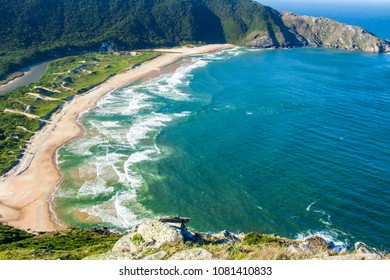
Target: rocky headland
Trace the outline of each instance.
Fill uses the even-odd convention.
[[[332,245],[319,236],[311,236],[302,241],[289,239],[273,235],[267,235],[253,232],[246,234],[235,234],[225,231],[215,234],[198,232],[181,225],[170,223],[164,223],[157,220],[151,220],[142,223],[118,240],[110,251],[99,255],[90,256],[85,259],[92,260],[125,260],[129,259],[154,260],[236,260],[277,259],[282,260],[299,259],[373,260],[390,259],[389,254],[370,247],[361,242],[356,242],[353,252],[336,252]]]
[[[322,47],[349,50],[361,51],[375,53],[385,53],[390,52],[390,42],[382,39],[360,27],[341,23],[331,19],[323,17],[301,16],[288,12],[279,12],[274,9],[274,19],[278,24],[277,28],[270,26],[266,32],[254,31],[247,36],[243,42],[243,46],[254,48],[282,48],[311,46],[312,47]]]
[[[162,222],[158,220],[149,220],[141,223],[125,234],[114,232],[105,227],[99,228],[70,228],[59,231],[45,232],[34,232],[21,230],[0,222],[0,260],[77,260],[81,259],[92,260],[303,260],[307,259],[328,260],[390,260],[390,254],[367,245],[361,242],[357,242],[352,250],[340,252],[332,242],[327,241],[319,236],[311,236],[303,240],[296,240],[253,232],[242,234],[237,234],[225,231],[218,233],[203,233],[176,223]]]

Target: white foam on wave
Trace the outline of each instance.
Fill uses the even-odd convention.
[[[193,58],[191,62],[193,62],[191,64],[177,68],[173,75],[168,76],[166,80],[167,84],[172,88],[185,84],[186,85],[190,84],[189,83],[188,78],[192,77],[191,72],[195,69],[203,67],[205,67],[208,63],[207,61],[195,58]]]
[[[189,116],[193,113],[189,111],[184,111],[180,113],[174,113],[173,116],[177,118],[180,118]]]
[[[124,126],[119,122],[107,121],[90,121],[90,124],[103,136],[107,139],[114,140],[118,143],[120,143],[124,144],[126,141],[126,130]],[[109,143],[109,140],[105,140],[107,141],[103,143]]]
[[[154,140],[167,124],[177,118],[183,118],[192,114],[188,111],[166,114],[156,112],[161,105],[165,105],[161,98],[177,101],[190,101],[190,95],[184,92],[182,88],[189,85],[195,69],[204,67],[211,61],[226,59],[239,54],[243,51],[237,48],[230,51],[191,57],[191,63],[179,67],[173,74],[161,76],[141,85],[115,91],[110,93],[98,103],[91,116],[99,116],[99,118],[93,118],[89,122],[101,135],[90,141],[89,146],[84,144],[83,149],[88,150],[95,145],[106,143],[109,139],[109,146],[113,148],[108,149],[104,157],[98,157],[94,159],[96,166],[96,180],[86,180],[77,193],[78,197],[95,196],[112,193],[114,189],[108,182],[110,172],[118,177],[118,182],[126,189],[116,193],[109,201],[98,205],[87,207],[82,211],[101,218],[105,222],[121,228],[127,228],[139,223],[140,219],[135,213],[134,208],[144,212],[148,212],[136,203],[136,191],[143,183],[143,178],[135,172],[135,165],[148,160],[153,160],[155,155],[161,153]],[[111,116],[131,116],[128,121],[124,118],[109,120]],[[102,116],[106,116],[104,122],[100,120]]]
[[[112,193],[114,189],[113,187],[108,187],[106,181],[100,177],[97,177],[95,180],[86,182],[82,185],[77,194],[77,197],[98,197],[96,196]]]
[[[108,140],[101,138],[103,137],[98,136],[94,136],[93,138],[87,139],[84,138],[82,142],[78,141],[74,142],[74,144],[67,147],[72,151],[77,151],[78,154],[83,155],[92,155],[92,153],[90,150],[92,147],[106,143],[108,143]]]
[[[179,83],[178,81],[174,82],[172,82],[172,80],[170,85],[167,80],[170,76],[163,76],[157,79],[156,79],[154,83],[150,83],[146,85],[145,84],[145,89],[153,95],[176,101],[188,101],[190,98],[190,96],[178,89],[179,85],[184,85],[184,83]]]
[[[339,235],[336,231],[332,230],[328,230],[318,231],[307,230],[307,231],[297,234],[296,239],[299,240],[303,241],[309,237],[316,236],[318,236],[322,238],[330,245],[331,249],[337,252],[344,252],[348,249],[349,245],[349,242],[346,238],[344,241],[338,240],[339,236]]]
[[[149,100],[153,97],[140,91],[142,88],[142,86],[135,86],[131,88],[124,90],[119,90],[108,95],[100,101],[94,112],[95,112],[99,115],[120,115],[125,116],[138,114],[142,110],[147,108],[151,108],[154,104]]]
[[[130,155],[130,156],[126,162],[127,162],[127,166],[133,165],[137,163],[139,163],[146,160],[151,160],[150,155],[155,153],[155,151],[153,150],[146,150],[144,151],[136,152]]]
[[[97,205],[80,209],[80,211],[85,212],[93,216],[98,217],[105,223],[108,223],[118,228],[129,228],[133,227],[138,224],[140,220],[133,212],[123,205],[125,202],[134,201],[136,197],[135,193],[129,192],[124,193],[118,193],[108,201],[104,203]]]
[[[130,184],[132,188],[132,189],[136,189],[140,187],[142,185],[143,181],[141,177],[131,170],[132,166],[143,161],[150,160],[152,154],[156,153],[156,150],[144,150],[146,151],[142,151],[136,152],[130,155],[130,156],[126,161],[124,165],[125,175],[126,175],[126,179]]]
[[[153,108],[153,103],[149,100],[153,97],[151,96],[140,92],[134,89],[131,94],[131,98],[129,100],[125,109],[122,113],[123,114],[130,115],[134,115],[138,114],[141,110],[143,110],[147,108]]]
[[[132,149],[136,149],[136,145],[142,140],[149,138],[149,134],[152,132],[155,132],[162,128],[166,126],[166,123],[172,121],[172,116],[164,114],[158,113],[154,113],[147,116],[142,116],[132,125],[127,134],[127,139],[128,143]]]
[[[117,193],[116,197],[115,198],[115,207],[118,218],[122,221],[122,225],[125,227],[129,227],[134,225],[135,222],[139,222],[137,216],[124,205],[123,206],[124,202],[128,203],[129,201],[137,199],[135,193],[129,192],[124,192],[122,193]]]
[[[315,213],[318,213],[323,215],[327,217],[327,224],[328,222],[331,226],[331,215],[328,213],[322,210],[314,210]],[[323,222],[323,220],[321,219],[319,220]]]
[[[127,181],[125,172],[121,170],[123,166],[124,157],[126,157],[122,154],[116,153],[107,153],[106,156],[106,160],[110,165],[118,177],[119,178],[118,182],[125,184]]]
[[[309,212],[310,212],[311,207],[318,202],[316,201],[313,202],[307,206],[306,211]]]

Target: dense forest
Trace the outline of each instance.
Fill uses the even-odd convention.
[[[236,43],[244,38],[254,30],[266,30],[278,27],[279,23],[274,10],[251,0],[85,0],[81,1],[73,0],[0,0],[0,80],[5,78],[8,74],[31,62],[42,59],[48,56],[62,55],[71,50],[91,49],[96,50],[104,46],[118,49],[141,48],[146,48],[158,46],[171,46],[189,42],[220,43],[229,42]]]

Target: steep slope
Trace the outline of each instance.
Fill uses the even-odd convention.
[[[277,29],[275,35],[271,34],[254,37],[247,36],[245,45],[251,47],[286,47],[307,46],[322,47],[337,48],[349,50],[356,50],[377,53],[390,52],[390,43],[377,37],[377,36],[367,31],[360,27],[343,24],[328,18],[321,17],[299,16],[286,12],[278,12],[274,10],[274,19],[282,28],[279,33]]]
[[[7,0],[0,0],[0,79],[4,78],[4,74],[15,70],[22,65],[47,56],[53,51],[62,56],[68,49],[77,50],[88,48],[97,49],[104,43],[120,48],[142,48],[177,45],[184,42],[192,42],[221,43],[226,42],[220,19],[198,0],[87,0],[83,1],[67,0],[36,0],[32,1],[24,0],[19,1]]]
[[[82,1],[70,0],[0,0],[0,80],[10,73],[34,61],[55,55],[64,55],[71,51],[79,52],[88,49],[98,49],[102,46],[113,46],[120,49],[137,48],[146,48],[158,46],[171,46],[189,42],[220,43],[228,42],[253,47],[272,47],[317,46],[335,47],[375,52],[386,52],[390,50],[389,42],[381,40],[374,35],[360,28],[344,25],[332,20],[323,18],[302,17],[280,12],[251,0],[86,0]]]

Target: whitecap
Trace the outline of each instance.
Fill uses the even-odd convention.
[[[172,121],[172,117],[171,116],[159,113],[155,113],[145,117],[145,116],[140,117],[130,128],[127,134],[127,141],[131,148],[135,149],[137,144],[142,140],[149,138],[149,133],[156,131],[166,126],[166,123]]]
[[[110,194],[114,191],[114,187],[108,187],[106,181],[100,177],[95,177],[97,178],[93,181],[89,181],[85,182],[84,183],[80,188],[77,194],[77,197],[96,197],[100,195]]]
[[[75,143],[67,147],[72,151],[76,151],[78,154],[83,155],[92,155],[92,153],[90,150],[91,148],[101,144],[104,143],[108,143],[108,141],[104,139],[99,136],[94,136],[93,138],[87,139],[84,138],[82,142],[78,141],[74,142]]]
[[[318,236],[322,238],[330,245],[331,249],[339,253],[344,252],[348,249],[349,245],[349,244],[348,240],[341,241],[337,239],[339,236],[336,231],[332,230],[328,230],[318,231],[307,230],[306,232],[298,233],[296,237],[297,240],[299,240],[303,241],[309,237],[316,236]]]
[[[173,116],[177,118],[180,118],[189,116],[193,113],[189,111],[184,111],[180,113],[174,113]]]
[[[310,212],[311,207],[318,201],[315,201],[313,202],[307,206],[306,211],[309,212]]]

